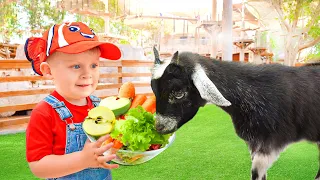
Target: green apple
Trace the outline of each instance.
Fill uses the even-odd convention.
[[[99,106],[92,109],[88,112],[88,115],[84,121],[82,127],[83,125],[83,130],[89,135],[95,138],[96,139],[111,132],[113,129],[115,122],[115,116],[113,112],[108,108],[103,106]]]
[[[126,113],[129,109],[131,105],[131,100],[128,98],[114,96],[110,96],[102,100],[101,101],[99,105],[99,106],[103,106],[108,108],[112,110],[116,117],[117,117]]]

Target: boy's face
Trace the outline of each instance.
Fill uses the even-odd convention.
[[[53,54],[54,57],[48,59],[48,65],[51,72],[51,77],[54,81],[56,88],[57,92],[65,98],[70,101],[82,99],[90,95],[96,88],[98,83],[99,75],[99,58],[100,54],[96,52],[90,51],[86,51],[78,54],[69,54],[61,53]]]

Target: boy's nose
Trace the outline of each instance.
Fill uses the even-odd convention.
[[[84,74],[80,77],[83,79],[88,79],[92,78],[92,75],[89,73],[85,73],[87,74]]]
[[[82,73],[81,78],[84,79],[88,79],[92,78],[92,72],[91,74],[90,70],[86,70]]]

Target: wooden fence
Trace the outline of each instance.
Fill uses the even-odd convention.
[[[100,66],[103,67],[109,67],[117,70],[111,73],[104,73],[100,74],[100,79],[107,78],[111,78],[115,79],[114,83],[100,84],[98,85],[97,90],[116,90],[113,92],[118,92],[118,88],[123,84],[123,78],[128,78],[151,77],[150,71],[146,72],[136,72],[131,70],[131,72],[126,72],[122,70],[125,68],[130,68],[135,69],[139,67],[147,67],[149,68],[154,65],[152,61],[130,60],[120,60],[118,61],[101,61]],[[29,115],[15,115],[8,117],[0,117],[0,134],[1,134],[19,129],[23,131],[26,127],[29,120]],[[0,89],[0,98],[5,98],[17,96],[37,95],[44,94],[50,94],[54,89],[51,85],[51,88],[40,89],[38,88],[24,90],[6,91]],[[0,70],[10,70],[31,69],[31,64],[26,60],[0,60]],[[9,83],[27,81],[41,81],[48,80],[41,76],[30,75],[28,76],[10,76],[0,77],[0,83]],[[29,111],[33,109],[37,103],[22,103],[24,104],[10,105],[0,104],[0,113],[8,112],[13,111],[20,112]],[[138,88],[150,88],[150,81],[142,82],[138,81],[132,83]],[[106,93],[98,97],[103,98],[114,95],[118,95],[115,93]],[[140,93],[137,94],[144,94],[148,96],[152,95],[151,89],[146,92]]]

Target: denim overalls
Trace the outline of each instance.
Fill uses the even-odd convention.
[[[66,118],[70,118],[72,122],[72,115],[68,108],[66,107],[64,102],[59,100],[53,96],[49,95],[43,100],[53,107],[59,115],[62,121],[66,122],[66,143],[65,154],[67,154],[82,150],[87,139],[87,137],[84,132],[82,128],[82,123],[77,123],[67,124]],[[88,168],[79,172],[62,177],[58,178],[51,178],[48,180],[56,180],[54,179],[61,180],[111,180],[112,178],[110,170],[105,169],[101,168]],[[91,95],[90,98],[92,102],[95,107],[100,103],[100,98]]]

